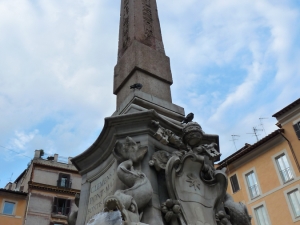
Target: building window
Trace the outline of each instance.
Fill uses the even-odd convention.
[[[9,215],[13,215],[15,206],[15,204],[16,203],[12,202],[5,201],[4,203],[3,212],[1,213]]]
[[[258,196],[259,196],[260,193],[256,177],[253,171],[249,172],[251,173],[246,174],[246,178],[249,191],[250,197],[252,199]]]
[[[293,125],[294,127],[294,129],[299,140],[300,140],[300,121],[297,122],[297,123]]]
[[[276,158],[276,162],[282,181],[285,183],[293,179],[293,176],[289,163],[285,154],[283,154]]]
[[[268,225],[270,224],[268,219],[265,207],[262,205],[254,209],[255,213],[256,220],[258,224],[259,225]]]
[[[294,190],[288,193],[288,198],[293,211],[295,217],[300,217],[300,194],[298,189],[297,189],[295,190]]]
[[[231,184],[233,193],[234,193],[240,190],[239,184],[238,181],[236,174],[232,176],[231,175],[230,180]]]
[[[67,216],[69,213],[70,212],[71,200],[64,199],[58,198],[55,197],[54,200],[53,211],[52,211],[53,213]]]
[[[57,185],[58,187],[71,188],[71,183],[72,185],[71,181],[70,176],[69,174],[64,174],[60,173],[59,175],[59,179],[57,181]]]

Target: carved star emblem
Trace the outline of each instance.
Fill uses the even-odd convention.
[[[197,189],[200,190],[200,184],[201,184],[199,179],[192,174],[189,174],[186,176],[190,179],[185,180],[190,183],[189,187],[194,187],[195,191],[197,191]]]

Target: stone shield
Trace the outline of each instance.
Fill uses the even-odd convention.
[[[167,186],[170,197],[177,200],[180,204],[182,213],[179,218],[181,224],[192,225],[217,225],[215,215],[218,209],[221,205],[221,200],[225,196],[227,187],[227,175],[222,171],[216,170],[212,179],[208,180],[205,180],[202,172],[205,164],[203,156],[193,153],[188,153],[181,158],[174,156],[170,159],[166,167]]]

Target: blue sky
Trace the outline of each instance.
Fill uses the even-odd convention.
[[[46,153],[66,156],[76,156],[90,146],[100,134],[104,120],[114,112],[116,99],[112,93],[113,85],[113,69],[117,60],[117,51],[120,1],[102,0],[38,0],[0,0],[0,180],[0,187],[4,186],[10,179],[14,180],[24,170],[34,154],[34,149],[44,149]],[[256,0],[200,0],[157,0],[158,8],[166,54],[170,57],[174,83],[172,89],[173,103],[184,107],[186,112],[194,112],[196,121],[200,123],[205,132],[219,134],[223,158],[234,152],[236,148],[230,140],[233,134],[240,136],[236,142],[237,148],[241,148],[246,142],[252,144],[256,142],[256,138],[251,134],[253,126],[261,129],[259,118],[268,118],[263,120],[267,134],[276,129],[276,120],[270,116],[299,97],[300,69],[300,6],[297,0]],[[261,139],[265,132],[259,131]]]

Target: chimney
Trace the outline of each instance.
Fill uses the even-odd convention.
[[[35,150],[34,159],[40,158],[41,150]]]
[[[12,186],[12,183],[10,182],[8,183],[7,183],[4,189],[9,190],[11,190]]]
[[[52,161],[57,162],[58,160],[58,154],[54,154],[54,160]]]

